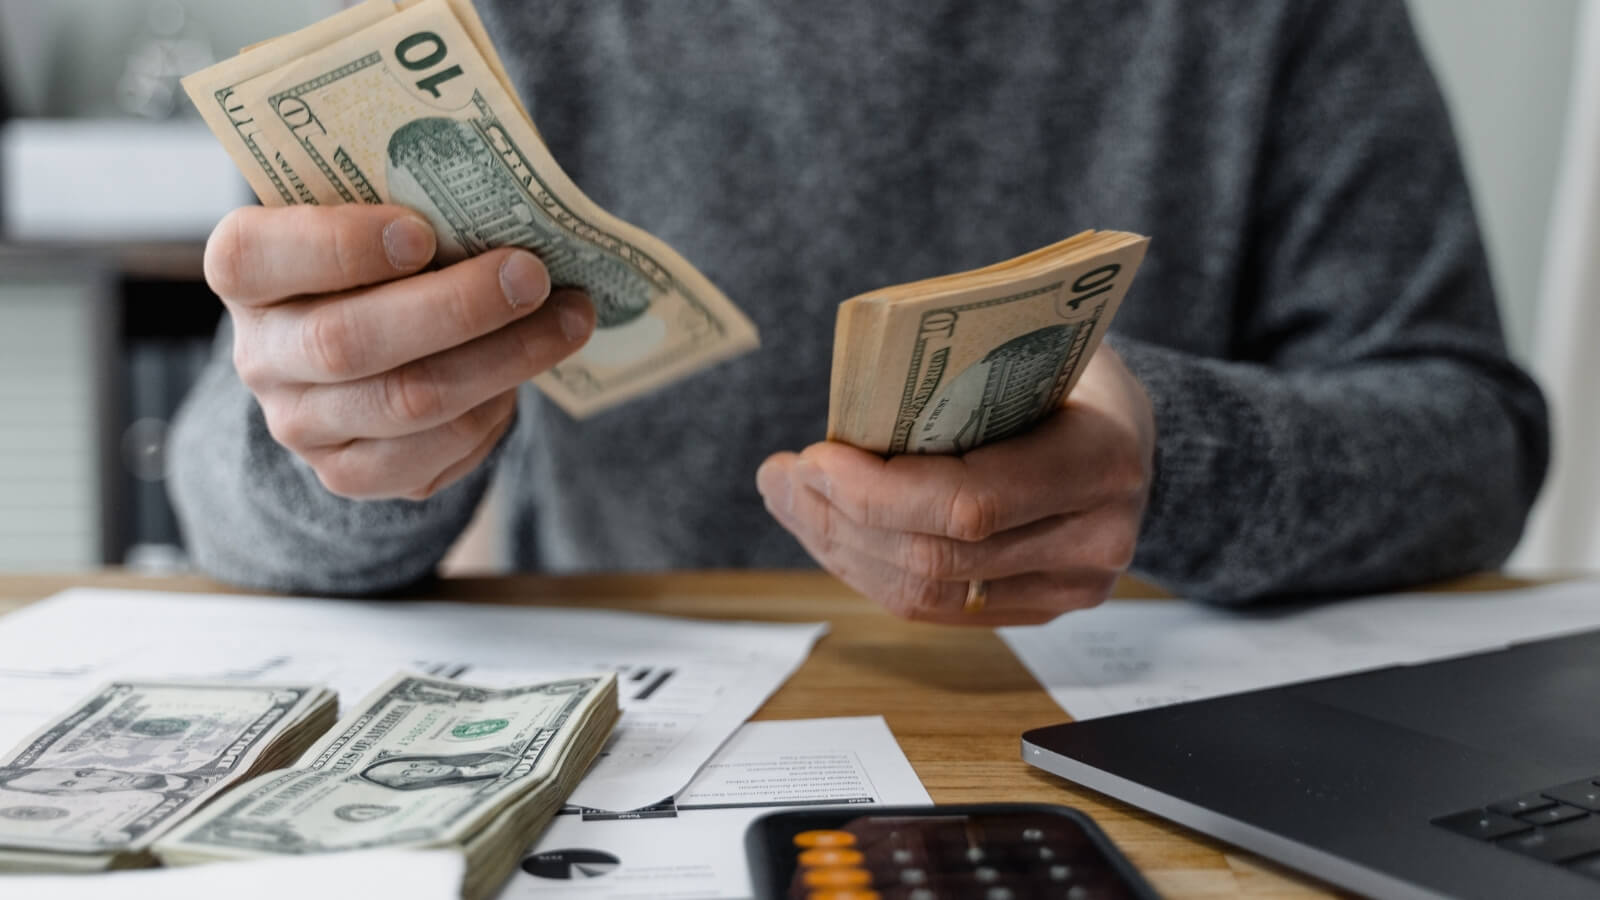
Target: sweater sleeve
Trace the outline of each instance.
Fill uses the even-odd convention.
[[[1514,546],[1545,473],[1549,442],[1546,410],[1536,385],[1507,358],[1486,260],[1446,110],[1400,2],[1345,2],[1316,4],[1299,22],[1276,78],[1252,200],[1251,250],[1242,263],[1233,352],[1228,360],[1205,358],[1131,339],[1112,339],[1152,397],[1158,427],[1157,471],[1133,569],[1182,596],[1236,604],[1277,595],[1328,595],[1383,590],[1498,566]]]
[[[399,588],[429,576],[468,523],[487,487],[494,457],[467,477],[423,501],[350,501],[326,491],[310,466],[272,439],[258,404],[236,374],[231,361],[232,330],[226,318],[219,330],[214,355],[177,415],[169,445],[168,489],[195,565],[214,577],[240,585],[276,591],[321,594],[370,594]]]

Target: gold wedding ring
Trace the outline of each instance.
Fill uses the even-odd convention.
[[[988,582],[982,578],[969,581],[966,595],[961,611],[966,614],[975,614],[983,611],[986,604],[988,588]]]

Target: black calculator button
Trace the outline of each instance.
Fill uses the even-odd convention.
[[[923,854],[908,848],[896,848],[890,851],[890,861],[898,865],[909,865],[920,862],[925,858]]]
[[[1549,825],[1584,817],[1590,815],[1586,810],[1563,804],[1557,804],[1537,811],[1521,814],[1517,818],[1534,825]]]
[[[1435,819],[1434,824],[1466,836],[1486,840],[1491,840],[1531,829],[1529,824],[1512,817],[1493,812],[1481,810],[1471,810],[1464,812]]]
[[[1074,829],[1064,827],[1061,823],[1042,816],[1030,818],[1020,822],[991,822],[983,824],[982,839],[985,844],[1006,844],[1024,842],[1032,843],[1049,842],[1073,842],[1079,838]]]
[[[912,868],[923,869],[930,869],[930,859],[935,859],[924,848],[916,847],[887,848],[879,846],[863,847],[864,867],[874,871],[895,871]]]
[[[908,885],[922,885],[927,883],[928,877],[926,871],[918,868],[909,868],[899,871],[898,877],[901,884]]]
[[[1503,815],[1514,816],[1522,813],[1531,812],[1555,805],[1556,801],[1537,793],[1532,793],[1490,805],[1487,809]]]
[[[1588,779],[1563,785],[1543,791],[1546,796],[1589,811],[1600,811],[1600,787]]]
[[[1498,845],[1516,852],[1550,862],[1560,862],[1600,852],[1600,817],[1592,816],[1586,818],[1539,828],[1531,832],[1502,839]]]

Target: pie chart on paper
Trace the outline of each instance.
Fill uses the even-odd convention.
[[[581,880],[601,877],[615,870],[622,862],[614,855],[602,851],[587,849],[563,849],[534,854],[523,859],[521,866],[523,871],[535,877],[552,880]]]

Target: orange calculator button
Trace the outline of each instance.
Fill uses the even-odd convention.
[[[804,867],[849,867],[862,865],[864,858],[863,854],[855,849],[831,847],[815,847],[802,851],[798,856],[798,863]]]
[[[881,900],[881,895],[873,890],[841,889],[839,890],[829,890],[813,891],[807,894],[807,900]]]
[[[849,832],[836,830],[809,830],[794,834],[793,841],[796,845],[802,848],[833,847],[847,847],[854,846],[857,838]]]
[[[866,869],[837,867],[831,868],[807,869],[802,875],[803,884],[809,888],[865,888],[871,885],[871,875]]]

